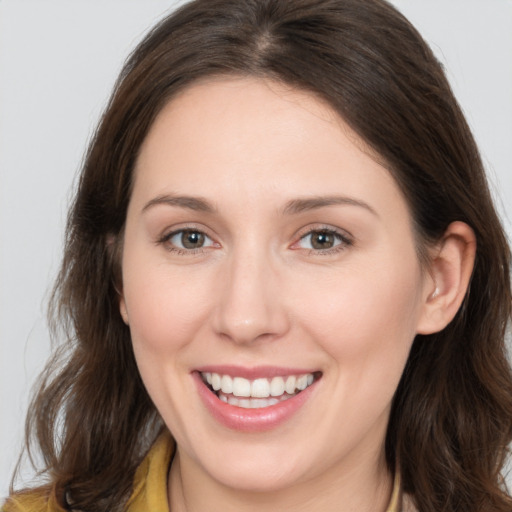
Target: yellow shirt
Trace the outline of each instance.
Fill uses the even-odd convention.
[[[174,443],[169,434],[165,433],[158,438],[153,446],[138,468],[135,474],[133,491],[126,505],[126,512],[169,512],[167,490],[168,469],[174,449]],[[35,492],[9,498],[2,508],[2,512],[65,512],[58,504],[54,495],[44,496]],[[414,510],[408,501],[401,499],[399,478],[395,478],[394,488],[392,494],[391,500],[386,512],[410,512]]]

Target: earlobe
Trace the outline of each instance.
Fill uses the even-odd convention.
[[[441,331],[452,321],[461,305],[468,289],[473,269],[476,251],[476,238],[472,229],[465,223],[458,221],[450,224],[441,240],[432,255],[432,259],[429,271],[429,278],[426,282],[425,295],[420,319],[417,330],[417,334],[430,334]]]

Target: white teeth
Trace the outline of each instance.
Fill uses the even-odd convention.
[[[221,393],[218,398],[223,402],[227,403],[234,406],[249,409],[256,409],[269,407],[275,405],[281,401],[284,401],[292,397],[285,395],[279,398],[239,398],[232,395],[228,396]]]
[[[233,381],[231,377],[227,375],[223,375],[221,379],[221,388],[223,393],[230,394],[233,392]]]
[[[291,375],[292,376],[288,376],[287,381],[286,379],[285,389],[288,394],[292,394],[295,392],[296,382],[296,377]]]
[[[312,373],[300,375],[290,375],[285,377],[277,376],[271,379],[265,378],[258,378],[252,381],[241,377],[233,377],[211,372],[202,372],[203,380],[211,386],[214,391],[219,391],[218,395],[224,402],[246,408],[253,408],[266,407],[277,403],[276,399],[272,397],[288,398],[293,395],[298,391],[304,390],[314,382],[314,377]],[[236,397],[248,398],[248,400],[242,400]]]
[[[242,398],[240,399],[239,400],[239,407],[246,408],[251,408],[251,400],[246,398]]]
[[[284,379],[281,377],[274,377],[271,382],[270,385],[270,395],[276,397],[276,396],[280,396],[285,392],[285,388]]]
[[[303,375],[298,378],[297,383],[296,385],[299,390],[303,390],[306,389],[307,385],[307,375]]]
[[[238,377],[233,378],[233,392],[232,390],[233,395],[240,397],[251,397],[251,382],[244,378]]]
[[[269,396],[270,390],[270,386],[268,380],[265,378],[261,378],[253,381],[251,387],[251,396],[259,398],[265,398]]]
[[[220,389],[221,387],[221,377],[218,375],[220,374],[213,373],[212,376],[212,380],[211,384],[214,390],[216,391]]]

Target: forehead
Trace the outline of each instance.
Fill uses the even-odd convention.
[[[155,194],[168,192],[167,187],[178,193],[192,192],[202,195],[229,193],[236,194],[236,198],[248,201],[258,192],[266,191],[267,197],[281,196],[324,195],[336,188],[338,193],[362,194],[368,198],[385,193],[402,198],[392,176],[369,151],[364,143],[328,104],[312,94],[275,81],[252,78],[231,78],[221,77],[196,83],[183,90],[166,105],[158,115],[143,144],[137,160],[134,191],[142,190]]]

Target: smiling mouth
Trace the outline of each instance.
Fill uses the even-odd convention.
[[[238,407],[248,409],[256,409],[270,407],[298,395],[320,378],[322,372],[316,372],[298,375],[276,376],[272,378],[259,378],[252,380],[241,377],[211,372],[200,372],[201,377],[206,386],[223,402]]]

